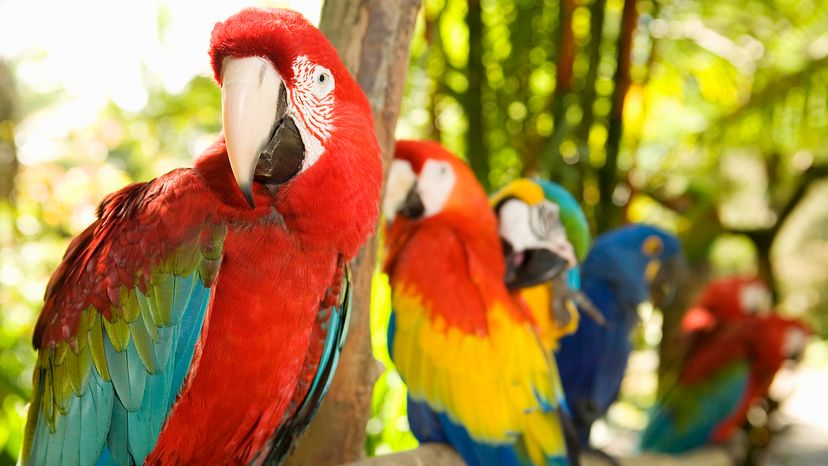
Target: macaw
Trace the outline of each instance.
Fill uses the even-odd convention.
[[[348,264],[374,228],[379,209],[382,166],[368,102],[326,38],[301,15],[290,10],[250,8],[215,25],[209,46],[214,75],[222,91],[223,135],[188,168],[177,169],[148,182],[134,183],[106,197],[98,207],[96,220],[72,242],[49,284],[32,340],[38,354],[21,461],[26,465],[232,464],[278,462],[312,416],[332,377],[347,325]]]
[[[390,355],[408,389],[408,415],[412,431],[419,441],[450,443],[469,465],[565,465],[577,463],[577,457],[568,458],[564,427],[566,407],[554,360],[543,348],[530,312],[515,301],[503,281],[506,271],[495,218],[483,189],[467,166],[437,143],[422,141],[398,141],[389,176],[389,186],[398,186],[385,197],[384,212],[392,219],[387,234],[385,267],[392,290],[392,311],[388,332]]]
[[[550,351],[556,351],[560,337],[575,332],[580,318],[572,291],[579,288],[580,275],[578,263],[586,257],[590,241],[589,225],[582,210],[573,196],[558,184],[547,180],[522,178],[509,183],[493,195],[490,199],[498,219],[499,231],[506,258],[506,284],[526,303],[539,327],[544,345]]]
[[[700,345],[693,346],[683,361],[678,380],[656,402],[650,413],[650,419],[641,437],[641,449],[670,453],[680,453],[713,442],[727,442],[745,421],[749,409],[755,401],[766,396],[774,376],[786,359],[795,359],[803,352],[810,330],[804,323],[776,315],[747,314],[722,325]]]
[[[682,261],[680,241],[673,235],[653,226],[636,224],[622,227],[598,236],[581,267],[581,289],[602,314],[605,321],[603,325],[590,319],[582,319],[575,333],[561,338],[557,359],[567,399],[571,408],[580,446],[589,448],[589,437],[592,423],[605,414],[617,396],[632,348],[631,333],[639,321],[637,308],[664,287],[671,285]]]
[[[694,307],[686,312],[681,323],[682,337],[697,338],[715,331],[721,325],[738,320],[745,315],[754,314],[769,313],[772,308],[772,295],[767,285],[759,277],[724,277],[710,282],[705,288]]]

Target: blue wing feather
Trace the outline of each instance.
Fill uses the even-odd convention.
[[[90,370],[88,382],[81,396],[73,397],[66,414],[57,416],[56,430],[53,434],[42,415],[37,422],[29,463],[33,465],[127,465],[141,464],[154,447],[167,416],[182,386],[190,367],[196,344],[200,336],[211,293],[194,271],[191,275],[174,277],[170,312],[172,319],[169,326],[154,329],[153,348],[157,372],[151,374],[142,361],[132,338],[123,352],[116,351],[107,334],[103,332],[104,351],[111,381],[104,381],[94,365]],[[136,292],[140,306],[147,306],[152,300]]]
[[[724,368],[708,380],[691,386],[677,385],[665,393],[662,399],[658,400],[650,413],[650,418],[641,438],[641,449],[676,454],[708,444],[716,428],[731,415],[744,397],[748,387],[749,369],[746,363],[742,361],[728,366]]]

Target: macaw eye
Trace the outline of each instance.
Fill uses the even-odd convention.
[[[329,94],[334,88],[334,81],[332,73],[327,69],[318,65],[314,75],[313,89],[314,93],[317,97],[322,98]]]
[[[558,222],[559,214],[559,208],[556,204],[546,201],[536,205],[531,209],[530,224],[530,228],[537,238],[547,238]]]

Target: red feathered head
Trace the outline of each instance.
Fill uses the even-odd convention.
[[[464,229],[488,229],[497,222],[491,210],[485,191],[466,164],[439,144],[432,141],[401,140],[396,143],[395,154],[389,174],[389,191],[385,201],[385,212],[389,220],[398,214],[411,220],[425,221],[433,219],[455,223]]]
[[[730,277],[711,282],[704,291],[694,307],[687,312],[682,323],[682,328],[686,331],[693,331],[714,328],[718,323],[736,320],[745,315],[762,314],[767,314],[771,312],[772,306],[771,294],[767,286],[761,279],[753,277]]]
[[[436,142],[402,140],[397,142],[394,159],[390,168],[383,210],[391,225],[389,240],[392,245],[416,228],[435,226],[447,227],[494,264],[502,261],[496,218],[489,204],[485,191],[466,164]]]
[[[381,164],[378,145],[373,130],[373,119],[367,99],[340,59],[336,50],[320,31],[297,12],[283,9],[248,8],[217,24],[212,33],[210,52],[215,78],[222,87],[223,120],[226,151],[236,182],[250,207],[273,205],[288,221],[306,222],[293,229],[316,235],[332,235],[346,239],[348,251],[354,251],[373,227],[378,213],[381,176]]]

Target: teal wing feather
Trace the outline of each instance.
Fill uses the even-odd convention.
[[[330,388],[343,346],[346,340],[350,320],[351,302],[351,279],[349,266],[342,264],[342,282],[339,289],[338,302],[333,306],[323,306],[317,315],[315,334],[322,337],[315,343],[320,343],[321,353],[313,350],[313,340],[305,362],[305,367],[313,377],[308,377],[309,383],[301,383],[296,387],[291,415],[287,416],[271,438],[268,445],[252,463],[275,466],[281,464],[290,452],[291,446],[296,444],[295,440],[302,434],[318,410],[325,395]]]
[[[716,428],[736,410],[748,389],[749,367],[745,361],[738,361],[723,368],[709,378],[692,385],[678,384],[657,401],[650,414],[649,422],[642,435],[641,449],[676,454],[708,444]]]
[[[178,170],[148,183],[131,185],[108,197],[99,208],[99,219],[74,240],[47,288],[46,301],[35,331],[34,343],[39,356],[33,377],[33,399],[28,418],[21,463],[29,465],[75,465],[116,464],[122,466],[141,464],[152,449],[188,372],[211,295],[211,287],[218,270],[227,227],[209,218],[208,210],[195,206],[206,197],[200,180],[188,170]]]

